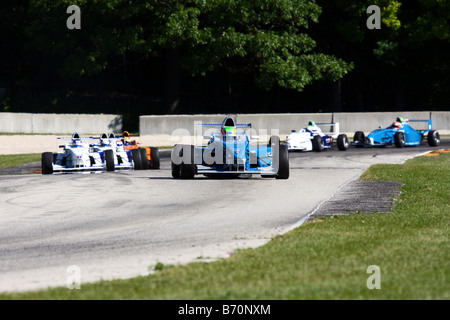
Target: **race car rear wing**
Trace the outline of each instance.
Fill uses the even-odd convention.
[[[327,134],[336,140],[340,133],[340,127],[339,122],[331,122],[329,123],[316,123],[317,126],[322,127],[326,126],[330,126],[329,130],[328,131],[324,130],[322,130],[322,132]]]
[[[404,121],[407,122],[427,122],[428,126],[429,127],[425,130],[417,130],[420,131],[427,132],[432,130],[432,119],[414,119],[412,120],[408,119]]]
[[[203,126],[208,127],[222,127],[222,124],[216,123],[199,123],[197,124]],[[251,123],[243,124],[238,124],[240,123],[236,124],[235,123],[236,128],[250,128],[252,127]]]
[[[332,138],[337,139],[340,133],[340,127],[339,122],[331,122],[327,123],[316,123],[317,126],[321,127],[326,126],[330,126],[330,128],[328,131],[322,130],[323,132],[331,136]],[[296,132],[296,130],[291,130],[291,132]]]

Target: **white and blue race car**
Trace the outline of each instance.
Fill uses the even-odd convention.
[[[102,133],[98,139],[100,143],[91,145],[93,152],[97,152],[103,155],[105,162],[105,167],[106,171],[111,171],[123,169],[133,169],[140,170],[147,163],[146,158],[141,158],[142,149],[125,150],[123,143],[120,138],[116,138],[112,132],[108,136],[106,133]]]
[[[313,151],[320,152],[326,149],[331,149],[335,141],[339,151],[346,151],[349,147],[349,142],[346,134],[339,134],[339,123],[316,123],[313,121],[309,121],[307,127],[303,128],[298,131],[294,130],[286,137],[286,144],[289,151]],[[330,126],[330,132],[333,127],[332,133],[328,134],[323,133],[319,126]]]

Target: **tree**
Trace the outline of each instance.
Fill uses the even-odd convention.
[[[30,9],[31,20],[27,32],[30,38],[27,50],[34,51],[36,60],[45,60],[49,65],[42,64],[39,74],[45,74],[50,68],[61,77],[76,80],[100,75],[109,69],[120,67],[126,69],[130,59],[138,60],[144,57],[166,57],[166,94],[176,96],[169,98],[168,112],[175,112],[178,91],[179,67],[192,75],[209,75],[215,71],[228,78],[236,74],[244,74],[253,79],[259,87],[268,90],[278,87],[299,91],[319,80],[336,80],[341,78],[351,69],[351,65],[333,56],[317,52],[316,43],[308,34],[309,25],[317,23],[322,9],[312,0],[187,0],[183,1],[173,0],[159,1],[153,0],[139,1],[111,0],[74,1],[30,0]],[[64,14],[67,6],[74,4],[81,8],[82,30],[68,31],[64,26],[68,16]]]

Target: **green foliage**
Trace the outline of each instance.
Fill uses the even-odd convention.
[[[111,112],[105,98],[108,93],[140,99],[143,110],[148,106],[147,99],[161,101],[169,91],[168,84],[181,81],[192,99],[196,99],[205,92],[224,92],[220,86],[231,88],[228,92],[232,100],[223,103],[230,105],[245,94],[253,103],[258,104],[257,98],[272,92],[283,92],[290,110],[276,108],[288,112],[301,108],[312,111],[309,105],[328,103],[326,95],[321,101],[316,93],[323,91],[324,85],[342,79],[342,97],[349,93],[341,105],[347,111],[355,111],[353,104],[357,103],[360,112],[365,108],[392,108],[393,97],[404,97],[406,108],[445,110],[450,93],[448,53],[450,49],[450,2],[442,0],[252,0],[60,0],[18,0],[7,2],[0,7],[0,29],[4,31],[0,51],[0,87],[6,88],[6,99],[0,108],[11,111],[61,112],[70,104],[77,111],[77,105],[92,105],[84,97],[101,100],[97,112]],[[368,5],[378,5],[381,10],[381,30],[369,30],[366,26]],[[78,5],[81,9],[81,30],[67,30],[68,5]],[[132,101],[114,101],[118,106],[115,112],[128,113]],[[306,94],[296,94],[296,101],[302,100],[303,107],[292,103],[291,96],[306,89]],[[74,92],[73,101],[61,101],[69,89]],[[260,112],[280,103],[280,98],[261,107]],[[155,101],[151,111],[168,110]],[[58,104],[49,107],[46,101],[54,101],[54,95],[59,95]],[[174,74],[167,70],[167,65],[176,66]],[[167,64],[169,52],[174,60]],[[183,111],[192,112],[195,108],[189,107]],[[269,92],[256,89],[255,84]],[[182,70],[177,77],[178,66]],[[275,90],[280,87],[291,90]]]
[[[310,24],[318,22],[321,9],[313,0],[272,0],[268,1],[234,0],[213,0],[209,1],[193,0],[180,1],[170,0],[164,2],[150,1],[137,2],[130,5],[126,0],[104,1],[71,1],[82,8],[82,29],[69,33],[64,28],[65,16],[61,14],[68,5],[67,1],[57,2],[49,0],[32,0],[30,9],[36,14],[28,29],[30,36],[34,35],[30,47],[37,48],[47,54],[59,55],[62,59],[61,74],[74,79],[100,73],[110,67],[108,63],[110,56],[122,56],[125,61],[130,54],[160,54],[166,48],[175,48],[182,52],[181,66],[193,75],[204,75],[212,70],[224,69],[231,73],[247,73],[256,75],[257,83],[267,90],[279,86],[301,91],[305,86],[322,79],[333,81],[342,78],[352,66],[332,56],[314,52],[316,44],[306,33]]]

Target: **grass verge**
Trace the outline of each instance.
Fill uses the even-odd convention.
[[[36,162],[41,161],[41,154],[39,153],[35,153],[31,154],[26,154],[0,155],[0,168],[6,168],[8,167],[20,165],[32,162]]]
[[[397,180],[403,183],[402,191],[392,214],[357,214],[327,218],[310,222],[281,236],[276,237],[267,244],[255,249],[240,250],[228,258],[213,262],[197,262],[182,266],[161,266],[155,274],[124,280],[105,281],[89,284],[81,284],[81,290],[70,290],[65,287],[26,293],[0,294],[0,299],[228,299],[286,299],[449,299],[449,279],[450,173],[450,154],[444,154],[434,157],[420,157],[412,159],[401,165],[374,165],[362,175],[361,179],[374,180]],[[371,274],[366,271],[373,265],[379,266],[381,289],[368,289],[367,282]]]

